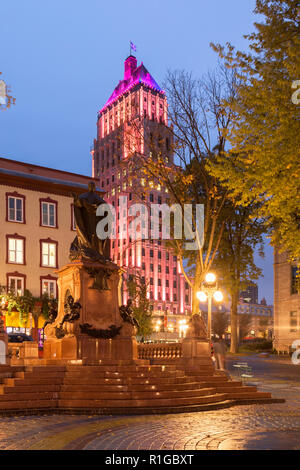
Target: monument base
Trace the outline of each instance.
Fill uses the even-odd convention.
[[[182,342],[182,358],[178,361],[187,367],[197,367],[203,365],[207,365],[212,366],[213,362],[211,356],[211,346],[208,340],[202,339],[195,337],[188,338],[184,338]]]
[[[44,359],[55,360],[65,360],[68,362],[71,360],[83,364],[89,364],[110,361],[118,363],[120,361],[137,361],[138,357],[137,340],[133,337],[119,337],[111,339],[91,338],[84,335],[79,335],[77,336],[65,337],[61,339],[57,339],[51,338],[45,342],[44,349]]]
[[[99,361],[138,361],[138,351],[135,336],[135,327],[121,318],[119,308],[119,291],[121,272],[118,266],[110,262],[102,263],[96,262],[76,261],[65,266],[58,271],[59,300],[58,313],[56,320],[45,328],[46,340],[44,344],[44,360],[53,360],[78,361],[83,364],[99,363]],[[67,314],[65,301],[71,296],[81,306],[79,317],[74,320],[70,320]]]

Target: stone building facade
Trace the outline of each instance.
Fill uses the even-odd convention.
[[[0,158],[0,212],[1,216],[0,231],[0,288],[5,291],[12,290],[21,295],[27,288],[35,297],[39,297],[46,292],[50,296],[57,297],[57,277],[56,270],[69,262],[69,247],[76,234],[73,214],[72,193],[79,194],[88,190],[88,183],[94,179],[91,177],[2,158]],[[18,324],[18,319],[6,314],[6,326],[21,331],[25,330],[23,325]]]
[[[275,251],[274,258],[274,348],[279,352],[283,352],[287,353],[291,351],[293,342],[300,339],[300,289],[299,280],[297,274],[298,269],[296,265],[289,262],[286,254]]]

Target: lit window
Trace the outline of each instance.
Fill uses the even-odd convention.
[[[24,277],[9,276],[8,279],[8,290],[16,295],[20,295],[19,296],[24,294]]]
[[[52,267],[56,267],[56,250],[57,248],[55,243],[52,243],[42,242],[42,266]]]
[[[11,263],[24,264],[24,239],[8,238],[8,262]]]
[[[56,298],[56,280],[41,279],[42,285],[42,294],[46,294],[51,298]]]

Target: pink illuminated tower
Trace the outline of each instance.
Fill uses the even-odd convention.
[[[137,201],[138,196],[147,205],[168,203],[169,196],[167,189],[148,182],[143,173],[139,171],[138,155],[150,156],[150,148],[147,142],[157,139],[157,144],[168,163],[173,164],[173,157],[171,149],[171,135],[168,124],[166,95],[153,78],[143,64],[137,66],[137,59],[131,55],[125,60],[124,77],[118,84],[110,97],[98,114],[97,129],[97,137],[94,141],[93,158],[93,177],[99,177],[100,185],[106,192],[106,200],[115,206],[117,217],[117,230],[116,237],[111,243],[111,258],[119,265],[125,268],[124,281],[128,275],[139,273],[149,284],[149,297],[153,300],[154,317],[160,317],[165,331],[179,331],[179,320],[191,313],[191,294],[175,255],[164,246],[164,242],[160,240],[143,240],[132,242],[127,233],[128,226],[124,217],[125,213],[119,202],[120,196],[127,196],[129,206]],[[127,303],[126,281],[122,291],[123,303]]]

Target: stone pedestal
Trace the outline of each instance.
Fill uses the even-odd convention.
[[[195,367],[203,365],[212,365],[213,363],[211,357],[211,346],[208,340],[202,339],[195,337],[190,337],[188,338],[184,338],[182,342],[182,357],[180,361],[182,364],[188,367]]]
[[[110,361],[137,360],[137,348],[134,327],[122,320],[119,310],[119,293],[121,270],[116,264],[109,262],[104,263],[81,261],[75,261],[65,266],[57,272],[59,276],[58,282],[59,294],[58,314],[54,323],[46,326],[45,331],[46,340],[44,344],[44,359],[71,361],[76,361],[80,363],[96,363],[105,360]],[[63,322],[66,313],[64,305],[69,295],[73,297],[75,302],[81,303],[80,318],[71,322],[67,321]]]

